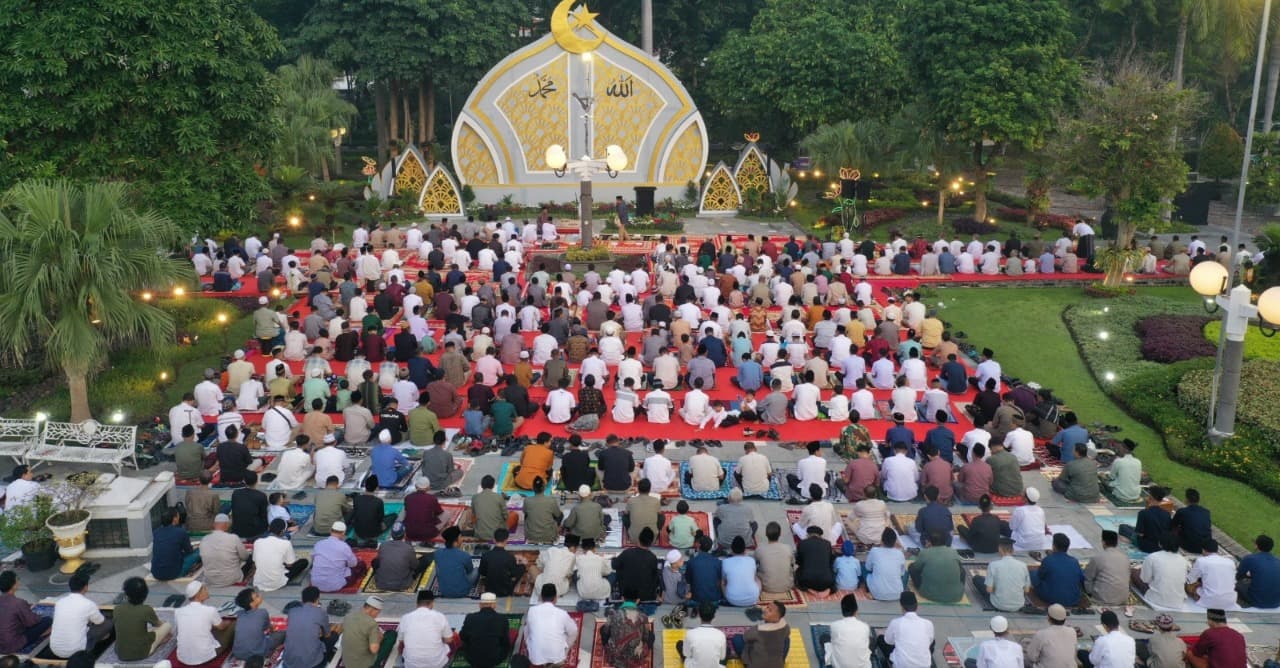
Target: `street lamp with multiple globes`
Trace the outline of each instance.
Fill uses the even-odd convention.
[[[330,134],[335,151],[335,157],[334,176],[341,176],[342,170],[341,146],[348,129],[344,127],[330,129]]]
[[[552,144],[545,152],[546,163],[558,178],[571,171],[580,177],[580,215],[581,247],[589,250],[592,246],[592,210],[593,206],[592,179],[595,174],[603,172],[613,179],[630,164],[625,152],[619,145],[610,145],[606,147],[604,159],[593,158],[585,154],[578,160],[569,160],[566,149],[561,144]],[[573,95],[583,109],[584,143],[589,153],[591,145],[590,135],[594,98],[591,94],[591,53],[582,53],[582,60],[586,68],[587,96]]]
[[[1273,337],[1280,326],[1280,287],[1273,287],[1263,292],[1254,304],[1251,290],[1242,284],[1229,289],[1231,272],[1219,262],[1207,261],[1196,266],[1188,277],[1192,288],[1205,299],[1211,313],[1223,309],[1223,321],[1214,373],[1214,379],[1209,409],[1208,432],[1211,440],[1216,443],[1233,436],[1238,399],[1245,338],[1251,319],[1257,316],[1262,336]]]

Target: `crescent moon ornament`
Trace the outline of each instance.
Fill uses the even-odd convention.
[[[603,43],[605,36],[600,28],[593,21],[599,15],[589,11],[585,4],[576,10],[570,12],[577,0],[562,0],[555,8],[551,16],[550,25],[552,34],[557,43],[567,52],[578,54],[592,52]],[[577,33],[580,28],[592,34],[592,39],[581,38]]]

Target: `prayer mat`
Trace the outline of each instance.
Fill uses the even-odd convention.
[[[515,476],[514,471],[518,464],[515,462],[506,462],[503,466],[497,486],[500,492],[507,495],[530,496],[535,494],[530,490],[526,490],[516,487],[514,483]],[[558,480],[554,480],[544,489],[544,495],[551,496],[554,492],[554,488],[558,484]],[[553,471],[551,474],[553,478],[558,478],[557,474]]]
[[[1042,468],[1042,463],[1037,460],[1029,464],[1021,466],[1019,470],[1023,472],[1036,471]]]
[[[592,461],[590,464],[590,469],[597,473],[590,486],[591,492],[599,492],[603,490],[601,483],[596,462]],[[563,480],[557,475],[557,479],[554,488],[556,492],[573,493],[577,494],[577,489],[571,490],[566,488]]]
[[[385,590],[378,587],[375,580],[373,567],[371,566],[368,572],[362,581],[360,586],[359,591],[363,593],[374,594],[394,594],[401,593],[414,594],[419,590],[427,586],[428,581],[428,577],[432,572],[431,566],[424,570],[422,574],[418,576],[408,588],[401,590]]]
[[[826,653],[824,638],[828,638],[830,634],[830,624],[810,623],[810,635],[813,646],[818,656],[814,663],[817,668],[828,668],[832,665],[826,660]]]
[[[373,570],[372,566],[372,562],[377,556],[377,551],[372,549],[358,549],[353,551],[359,563],[363,564],[366,568],[366,572],[359,578],[352,582],[350,578],[345,586],[332,594],[338,594],[349,595],[359,593],[367,582],[371,579]]]
[[[817,592],[805,589],[801,589],[801,596],[806,603],[810,603],[829,602],[838,603],[847,595],[854,594],[856,599],[858,596],[858,590],[839,590],[833,593],[829,590]]]
[[[531,597],[533,594],[533,586],[535,578],[531,573],[531,569],[536,565],[540,552],[532,550],[509,550],[510,554],[515,557],[518,562],[525,567],[525,574],[516,585],[513,594],[516,597]]]
[[[276,666],[282,665],[282,661],[284,649],[283,642],[273,650],[272,654],[264,658],[263,668],[272,668]],[[243,660],[239,659],[229,655],[222,663],[222,668],[244,668],[247,663]],[[283,628],[275,630],[283,630]]]
[[[186,664],[180,661],[177,656],[176,645],[176,640],[174,649],[167,658],[173,668],[205,668],[213,666],[221,666],[229,656],[232,648],[229,643],[228,646],[219,648],[218,653],[213,660],[202,664]]]
[[[403,491],[409,488],[413,483],[417,473],[421,467],[421,462],[411,461],[409,470],[401,474],[400,478],[392,485],[388,486],[379,486],[379,491]],[[365,480],[373,473],[370,471],[359,477],[359,488],[363,490]],[[455,459],[455,468],[462,469],[463,467],[458,464],[459,459]]]
[[[775,469],[772,479],[772,483],[778,486],[780,499],[790,501],[798,501],[807,503],[807,497],[791,488],[786,475],[798,475],[795,469]],[[848,503],[847,499],[834,483],[839,477],[838,472],[827,471],[825,475],[825,481],[827,485],[827,490],[825,500],[835,503]]]
[[[877,414],[876,419],[885,420],[892,420],[894,411],[892,410],[890,400],[875,400],[875,407]]]
[[[1046,465],[1039,468],[1042,476],[1051,482],[1055,480],[1061,476],[1063,471],[1063,467]]]
[[[427,588],[438,598],[443,598],[440,591],[436,570],[436,564],[433,562],[424,575],[427,582]],[[483,591],[478,578],[477,581],[472,587],[468,593],[467,598],[474,599],[478,599]],[[473,567],[478,571],[479,567],[480,557],[472,557]]]
[[[185,575],[163,582],[176,585],[184,585],[200,578],[203,573],[203,567],[202,562],[197,561],[193,566],[190,572]],[[159,581],[149,572],[143,579],[150,585],[156,585]],[[145,564],[149,571],[150,564]]]
[[[1021,506],[1026,504],[1026,500],[1024,495],[1002,496],[990,492],[989,496],[992,502],[993,506],[1000,507],[1014,507]]]
[[[805,601],[802,591],[798,588],[793,588],[784,592],[771,593],[761,591],[757,605],[764,605],[770,603],[779,602],[789,607],[804,605]]]
[[[405,506],[402,501],[384,501],[384,515],[401,515]],[[389,539],[391,526],[387,526],[384,530],[375,540],[379,543],[384,542]],[[350,526],[347,533],[348,539],[353,539],[357,541],[367,540],[356,536],[354,526]]]
[[[377,624],[383,635],[383,641],[373,663],[373,668],[381,668],[386,664],[393,654],[399,654],[395,647],[398,643],[398,632],[399,620],[386,620],[378,619]],[[345,668],[342,659],[342,651],[337,651],[334,661],[329,664],[335,668]]]
[[[719,489],[708,491],[697,491],[685,482],[687,476],[690,472],[689,461],[680,462],[679,474],[680,494],[683,498],[690,500],[715,500],[727,498],[734,484],[732,474],[735,464],[731,462],[721,462],[724,478]]]
[[[601,631],[607,622],[598,616],[594,626],[593,639],[590,662],[590,668],[611,668],[613,664],[606,663],[604,648],[605,644],[602,639]],[[643,666],[651,666],[653,661],[653,650],[652,643],[642,643],[646,653],[643,658],[630,665]],[[653,633],[653,625],[650,621],[649,631]]]
[[[1047,445],[1048,441],[1044,441],[1037,439],[1033,446],[1033,452],[1039,462],[1047,466],[1054,466],[1061,467],[1065,463],[1059,458],[1052,456],[1049,451]]]
[[[154,652],[143,659],[132,661],[121,660],[116,653],[116,645],[115,641],[103,653],[98,662],[102,664],[112,664],[124,666],[135,666],[149,668],[176,651],[176,633],[171,630],[169,635]],[[174,611],[170,609],[160,609],[155,611],[162,623],[167,622],[172,626],[174,622]]]
[[[971,513],[961,513],[956,521],[957,527],[962,523],[966,526],[971,525],[972,521],[981,515],[981,513]],[[1012,515],[1012,511],[997,511],[993,510],[991,514],[1004,522],[1010,521]],[[915,521],[913,516],[912,522]]]
[[[213,488],[222,489],[235,489],[243,486],[243,483],[234,483],[224,485],[221,480],[221,471],[214,471],[211,485]],[[255,454],[251,451],[255,458],[261,459],[263,464],[259,475],[267,469],[276,459],[277,455],[264,454],[260,455]],[[199,479],[185,479],[174,477],[174,484],[177,486],[190,487],[197,487],[201,485]]]
[[[1135,501],[1127,501],[1118,498],[1110,488],[1103,486],[1102,492],[1106,499],[1112,503],[1115,507],[1123,509],[1141,509],[1146,507],[1146,503],[1145,498],[1141,498]]]
[[[795,627],[790,627],[790,647],[783,668],[812,668],[800,630]],[[676,643],[683,640],[687,632],[683,629],[664,629],[661,635],[663,666],[679,666],[683,664],[676,649]],[[732,644],[731,638],[743,634],[750,626],[723,626],[719,627],[729,640],[725,668],[743,668],[743,663],[737,656]]]
[[[1136,525],[1137,514],[1115,514],[1111,515],[1094,515],[1094,521],[1104,530],[1110,530],[1116,532],[1119,537],[1118,548],[1126,552],[1131,561],[1143,561],[1148,554],[1137,548],[1136,544],[1123,535],[1119,535],[1119,528],[1121,524],[1132,526]]]
[[[803,511],[801,508],[789,508],[785,511],[787,519],[787,525],[783,527],[783,531],[790,534],[795,544],[798,546],[801,540],[792,529],[792,525],[800,521]],[[843,534],[832,546],[833,551],[838,552],[842,551],[842,546],[844,539]],[[848,510],[837,510],[842,519],[847,519]]]
[[[569,648],[565,662],[560,664],[561,668],[577,668],[580,662],[579,649],[583,627],[583,613],[575,611],[566,611],[574,622],[578,630],[577,636],[568,646]],[[516,654],[527,656],[528,652],[527,647],[527,641],[523,636]]]
[[[448,502],[441,502],[440,505],[443,511],[440,517],[438,526],[441,527],[441,531],[446,528],[457,525],[464,515],[471,507],[467,504]],[[438,536],[433,542],[442,543],[443,539]],[[474,543],[474,537],[471,537]]]
[[[974,583],[975,576],[987,577],[988,573],[986,564],[980,565],[963,564],[966,576],[965,581],[967,593],[981,608],[985,612],[997,612],[990,600],[990,595],[985,591],[979,590]]]
[[[673,518],[677,516],[678,512],[671,510],[663,510],[661,514],[665,517],[663,529],[659,531],[654,543],[654,547],[671,548],[670,537],[666,529],[670,524]],[[694,520],[698,528],[707,536],[714,540],[715,536],[712,527],[711,517],[709,513],[704,511],[691,511],[686,514]],[[624,529],[622,543],[623,548],[639,546],[632,539],[629,532]],[[748,545],[749,549],[754,546]]]
[[[456,633],[450,644],[450,653],[452,660],[450,664],[451,668],[471,668],[471,664],[461,652],[461,642]],[[508,625],[508,634],[510,646],[514,649],[525,617],[521,614],[506,614]],[[496,668],[507,668],[510,655],[496,666]]]
[[[951,637],[947,638],[943,648],[943,657],[949,668],[962,668],[965,659],[971,658],[976,660],[978,653],[978,646],[982,640],[972,637]]]
[[[971,602],[966,591],[958,601],[954,602],[941,602],[930,599],[922,595],[914,583],[908,580],[910,590],[916,594],[918,600],[921,605],[942,606],[968,606]]]

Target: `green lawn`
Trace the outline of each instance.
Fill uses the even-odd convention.
[[[946,304],[939,316],[952,324],[953,330],[964,331],[976,346],[993,348],[1006,374],[1038,382],[1055,390],[1086,423],[1101,422],[1122,427],[1121,436],[1133,439],[1142,446],[1137,454],[1154,479],[1180,493],[1185,487],[1195,487],[1202,492],[1204,504],[1213,511],[1215,523],[1243,545],[1251,547],[1253,538],[1260,533],[1274,533],[1280,505],[1244,484],[1212,475],[1170,460],[1157,433],[1129,417],[1100,390],[1080,357],[1060,316],[1064,308],[1085,298],[1079,288],[958,288],[938,290],[936,300]],[[1141,288],[1141,294],[1188,301],[1199,299],[1186,287]]]

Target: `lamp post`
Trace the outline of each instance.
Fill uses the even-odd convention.
[[[590,133],[594,98],[591,94],[591,53],[582,53],[582,60],[586,70],[587,96],[573,95],[583,109],[584,137],[585,152],[578,160],[569,160],[566,149],[558,143],[548,147],[545,153],[546,163],[558,178],[571,171],[580,177],[580,215],[581,247],[589,250],[592,246],[592,211],[593,205],[592,182],[594,175],[604,172],[612,179],[628,166],[628,157],[619,145],[607,145],[604,158],[590,157],[591,145]]]
[[[334,176],[341,176],[342,172],[342,161],[341,146],[348,129],[344,127],[339,127],[330,130],[330,134],[335,151],[335,157]]]
[[[1238,399],[1245,338],[1251,318],[1258,318],[1260,330],[1264,336],[1274,336],[1280,323],[1280,287],[1273,287],[1262,293],[1254,304],[1251,290],[1242,284],[1229,289],[1231,272],[1218,262],[1207,261],[1195,266],[1189,277],[1190,286],[1212,306],[1211,312],[1223,309],[1223,321],[1214,373],[1207,428],[1211,441],[1218,443],[1234,435],[1235,419]]]

